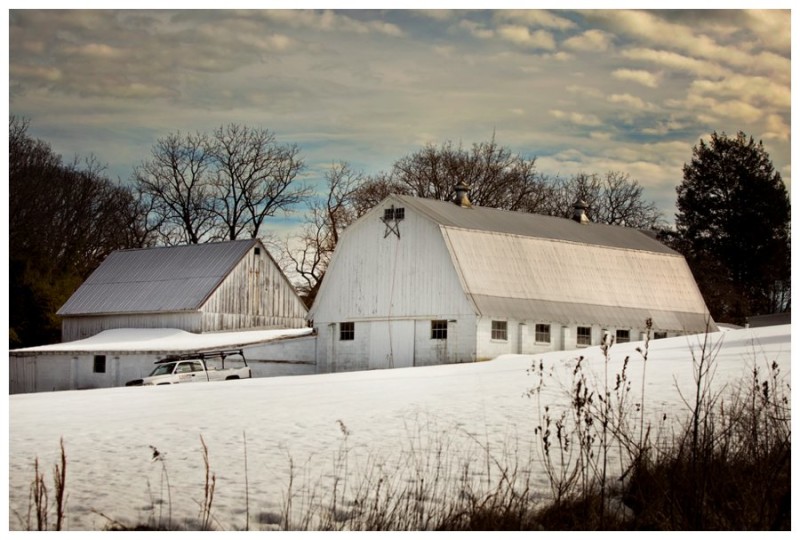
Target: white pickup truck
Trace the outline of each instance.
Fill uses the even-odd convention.
[[[170,356],[155,362],[156,368],[146,377],[126,382],[126,386],[147,386],[186,383],[244,379],[252,377],[251,370],[247,363],[241,350],[234,351],[219,351]],[[225,367],[225,360],[242,363],[242,367]],[[217,367],[209,367],[207,360],[219,360],[221,365]]]

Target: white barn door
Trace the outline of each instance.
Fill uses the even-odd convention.
[[[395,321],[382,321],[373,323],[370,339],[369,369],[378,369],[408,367],[412,367],[414,360],[414,329],[415,325],[413,320],[399,320]]]

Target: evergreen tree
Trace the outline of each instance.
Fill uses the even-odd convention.
[[[743,323],[747,316],[787,311],[790,307],[790,204],[786,187],[760,141],[756,142],[740,131],[734,138],[714,132],[708,144],[702,140],[693,150],[692,161],[683,168],[683,181],[678,187],[676,224],[678,241],[676,245],[686,256],[712,315],[717,321]]]

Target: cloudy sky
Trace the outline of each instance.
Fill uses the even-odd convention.
[[[714,131],[734,134],[739,130],[762,140],[777,170],[790,185],[790,11],[545,11],[417,10],[193,11],[10,11],[9,15],[9,113],[30,119],[30,134],[49,142],[64,157],[93,155],[107,165],[111,177],[129,180],[133,166],[146,158],[157,139],[172,132],[207,131],[230,122],[271,129],[281,142],[298,144],[308,165],[304,180],[317,183],[332,161],[345,161],[368,174],[388,169],[395,160],[429,143],[460,142],[466,146],[495,137],[498,143],[529,157],[535,156],[541,173],[566,176],[579,172],[623,171],[644,185],[646,198],[656,201],[670,222],[674,214],[675,190],[694,145]]]

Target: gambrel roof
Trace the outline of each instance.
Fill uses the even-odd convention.
[[[715,328],[692,274],[683,256],[655,239],[651,234],[638,229],[594,223],[580,223],[570,219],[474,206],[468,209],[449,202],[398,195],[391,195],[360,220],[374,220],[388,207],[405,208],[405,216],[415,213],[435,224],[438,228],[463,291],[476,315],[525,321],[559,322],[563,324],[601,324],[613,327],[642,327],[646,318],[652,318],[656,329],[691,332],[704,332],[708,323],[711,330]],[[419,252],[415,264],[423,265],[428,254]],[[401,221],[397,226],[402,239],[404,225]]]
[[[121,313],[146,313],[192,311],[198,310],[251,248],[258,245],[265,249],[258,239],[179,246],[124,250],[112,252],[56,313],[63,316]]]
[[[665,253],[676,254],[676,252],[639,229],[595,223],[581,224],[569,219],[551,216],[476,206],[464,208],[450,202],[399,195],[392,195],[402,204],[413,208],[444,227],[531,237],[602,246]]]

